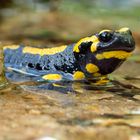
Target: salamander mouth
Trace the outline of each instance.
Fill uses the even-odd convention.
[[[102,52],[116,51],[121,51],[132,52],[135,48],[136,47],[128,46],[123,47],[119,46],[120,47],[110,47],[112,48],[108,47],[106,47],[99,49],[101,48],[97,49]]]

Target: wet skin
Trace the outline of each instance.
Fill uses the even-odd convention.
[[[119,67],[131,54],[135,47],[135,43],[131,31],[127,28],[122,28],[114,31],[110,30],[102,30],[101,32],[97,33],[92,36],[88,37],[82,39],[76,43],[62,46],[54,48],[33,48],[29,46],[19,45],[3,46],[4,57],[4,62],[5,72],[6,78],[10,81],[46,81],[54,83],[60,81],[72,81],[79,80],[90,79],[111,73]]]

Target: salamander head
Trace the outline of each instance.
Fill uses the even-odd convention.
[[[126,60],[126,58],[130,56],[135,47],[135,42],[132,36],[132,35],[131,31],[127,28],[122,28],[119,30],[114,31],[110,30],[103,30],[100,32],[90,37],[89,37],[82,39],[77,43],[75,45],[73,50],[76,58],[79,62],[82,70],[86,72],[91,74],[98,73],[102,75],[111,73],[112,72],[121,64]]]

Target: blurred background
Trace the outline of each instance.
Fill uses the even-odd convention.
[[[0,39],[2,43],[21,43],[40,46],[43,45],[54,46],[55,43],[56,45],[63,44],[67,44],[79,40],[79,38],[91,35],[97,31],[105,28],[112,29],[116,29],[127,26],[132,30],[138,44],[140,39],[140,30],[139,26],[140,22],[140,1],[138,0],[78,0],[20,0],[0,0]]]

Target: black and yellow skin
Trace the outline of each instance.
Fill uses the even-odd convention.
[[[126,58],[130,56],[135,47],[135,43],[131,31],[127,28],[122,28],[119,30],[114,31],[110,30],[104,30],[92,36],[88,37],[82,39],[76,43],[69,45],[62,46],[54,48],[33,48],[29,46],[17,45],[10,46],[6,46],[3,48],[4,54],[4,58],[5,74],[8,80],[13,81],[46,81],[50,82],[65,81],[73,81],[78,80],[91,79],[99,76],[106,75],[112,72],[122,64],[126,59]]]

